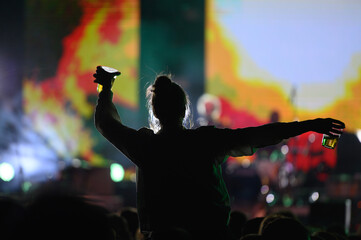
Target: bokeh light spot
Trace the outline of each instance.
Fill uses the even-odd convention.
[[[116,163],[112,163],[110,166],[110,174],[112,181],[117,182],[121,182],[124,178],[124,173],[125,173],[124,169],[120,164]]]

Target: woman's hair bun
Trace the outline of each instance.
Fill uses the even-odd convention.
[[[153,92],[157,92],[157,90],[165,90],[170,88],[172,84],[172,82],[169,76],[165,75],[161,75],[157,77],[153,85]]]

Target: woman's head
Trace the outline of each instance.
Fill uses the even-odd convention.
[[[189,101],[187,94],[184,91],[178,84],[172,81],[170,75],[158,75],[155,80],[154,84],[148,87],[147,92],[148,103],[149,113],[149,123],[151,128],[156,131],[165,126],[180,125],[186,125],[190,114]]]

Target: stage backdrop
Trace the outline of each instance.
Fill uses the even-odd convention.
[[[302,0],[292,1],[268,0],[254,1],[250,0],[232,1],[213,0],[207,2],[206,43],[206,68],[207,82],[206,89],[208,93],[218,96],[227,104],[227,112],[222,112],[220,119],[225,125],[236,126],[245,126],[268,122],[272,112],[277,112],[281,121],[301,120],[316,117],[333,117],[343,120],[347,125],[347,130],[352,132],[361,128],[361,55],[361,2],[356,0],[346,1],[308,1]],[[236,119],[232,115],[232,111],[240,113]]]
[[[144,95],[146,86],[150,84],[156,74],[162,72],[175,74],[175,80],[185,88],[192,100],[195,125],[208,124],[231,128],[253,126],[276,120],[285,121],[300,120],[317,117],[334,117],[346,122],[348,133],[355,133],[361,126],[361,4],[358,0],[342,1],[300,1],[262,0],[225,1],[219,0],[197,1],[100,0],[62,1],[22,0],[19,8],[13,0],[10,14],[2,14],[1,27],[8,30],[1,38],[0,74],[1,78],[0,129],[3,134],[0,143],[1,163],[10,163],[13,169],[11,173],[20,183],[55,178],[58,172],[68,165],[104,167],[115,161],[129,168],[135,167],[96,131],[93,121],[93,114],[97,96],[96,88],[92,76],[96,66],[103,65],[118,68],[123,74],[117,78],[114,88],[114,101],[124,123],[135,128],[143,127],[147,122]],[[324,163],[331,168],[336,166],[336,151],[321,148],[321,136],[309,134],[279,146],[277,156],[306,172]]]
[[[361,4],[358,0],[348,1],[282,1],[278,0],[256,1],[249,0],[237,1],[207,0],[206,17],[206,94],[205,99],[214,105],[212,114],[208,114],[211,121],[230,128],[253,126],[277,120],[284,121],[302,120],[319,117],[332,117],[344,121],[347,126],[346,131],[353,133],[361,128],[361,16]],[[320,160],[314,161],[313,157],[319,152],[323,152],[324,161],[333,168],[336,163],[336,151],[328,150],[321,147],[321,134],[303,135],[296,143],[291,141],[284,152],[306,152],[306,154],[298,154],[296,166],[307,171],[310,167],[303,164],[317,166]],[[291,158],[293,154],[288,154],[287,158]],[[313,163],[307,163],[311,159]]]
[[[139,11],[139,1],[86,1],[56,1],[52,2],[36,1],[26,1],[27,24],[26,41],[26,75],[23,82],[24,104],[24,112],[28,118],[37,134],[43,139],[49,149],[59,158],[67,160],[74,158],[85,160],[93,166],[104,166],[111,157],[116,150],[106,142],[94,128],[93,117],[97,96],[96,85],[92,76],[98,65],[104,65],[119,68],[123,75],[117,79],[114,88],[114,100],[125,123],[132,126],[137,126],[138,94],[139,27],[140,22]]]

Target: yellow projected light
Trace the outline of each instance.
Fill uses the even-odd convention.
[[[295,119],[304,119],[316,117],[333,117],[346,122],[348,132],[361,128],[361,16],[361,2],[356,0],[350,1],[320,1],[302,0],[292,1],[268,0],[254,1],[250,0],[232,1],[210,0],[207,5],[206,34],[206,87],[207,93],[217,96],[229,106],[222,112],[219,120],[225,125],[236,127],[241,126],[233,120],[235,115],[243,115],[246,120],[242,124],[247,126],[247,118],[249,125],[269,122],[271,113],[278,112],[281,121],[291,121]]]
[[[45,139],[51,149],[54,149],[59,157],[66,158],[80,157],[88,161],[93,165],[104,165],[107,161],[101,154],[93,151],[96,144],[91,135],[92,127],[85,122],[92,121],[94,110],[94,97],[97,96],[96,86],[93,82],[93,75],[97,66],[102,65],[119,68],[127,80],[118,80],[113,89],[115,103],[125,108],[134,110],[138,108],[138,87],[139,31],[140,20],[138,0],[117,1],[85,0],[80,3],[82,14],[79,22],[68,35],[61,39],[62,50],[55,75],[46,79],[37,79],[35,75],[24,80],[24,109],[39,135]]]

